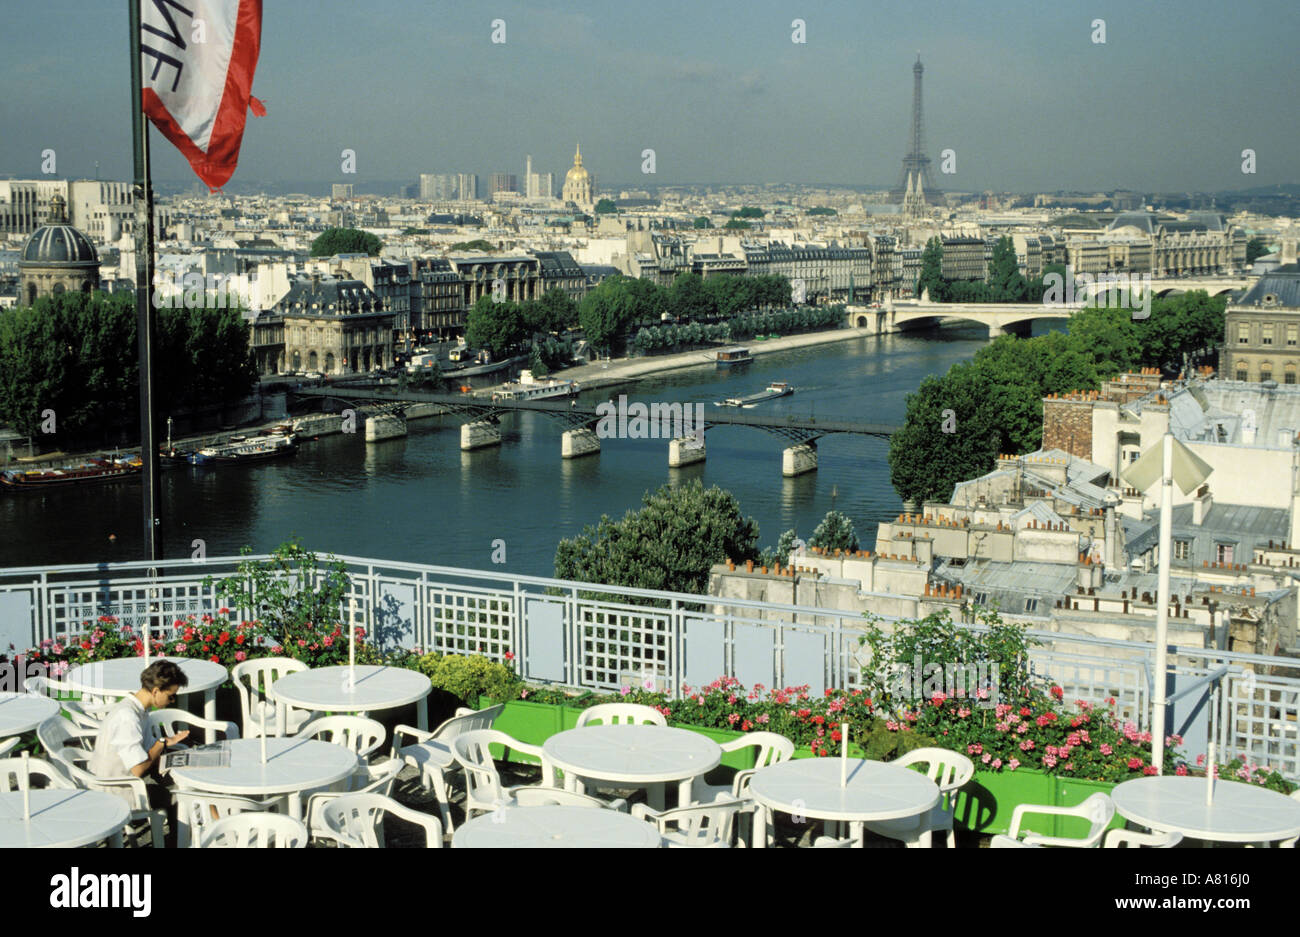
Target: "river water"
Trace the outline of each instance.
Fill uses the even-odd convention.
[[[760,527],[759,546],[772,545],[790,527],[806,539],[832,505],[852,518],[865,548],[873,548],[876,524],[897,515],[901,503],[890,485],[886,440],[837,434],[819,440],[819,470],[790,480],[781,476],[782,439],[751,428],[726,426],[708,430],[706,462],[677,470],[667,467],[667,440],[602,440],[601,454],[576,460],[560,459],[561,424],[538,414],[517,413],[502,418],[503,445],[464,454],[459,450],[459,422],[451,416],[411,422],[408,438],[367,444],[361,434],[329,436],[303,445],[295,458],[260,465],[168,468],[162,477],[166,557],[190,557],[200,539],[208,557],[234,555],[246,544],[263,553],[295,535],[314,551],[550,577],[557,542],[608,514],[616,518],[640,506],[642,494],[667,482],[696,478],[731,491]],[[763,356],[739,371],[715,371],[712,365],[673,371],[631,386],[584,393],[579,405],[590,406],[623,392],[633,401],[702,401],[714,413],[713,401],[761,390],[770,380],[788,381],[797,393],[743,412],[809,415],[901,424],[907,396],[925,378],[969,357],[987,341],[983,327],[971,326],[857,339]],[[34,495],[0,494],[0,567],[141,559],[140,486],[126,483]],[[505,540],[506,564],[492,565],[493,540]]]

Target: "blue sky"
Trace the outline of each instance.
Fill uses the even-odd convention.
[[[935,162],[945,147],[956,151],[957,173],[939,180],[948,189],[1228,189],[1300,181],[1295,95],[1300,21],[1291,4],[1262,0],[1128,4],[1107,2],[916,2],[815,0],[721,0],[620,3],[391,0],[272,0],[266,4],[261,59],[253,92],[268,103],[269,116],[250,120],[236,180],[414,180],[419,171],[523,172],[525,154],[533,154],[535,170],[564,174],[578,140],[600,183],[817,182],[889,185],[898,173],[910,126],[911,64],[918,49],[925,65],[927,149]],[[98,159],[102,178],[128,178],[131,171],[127,0],[44,0],[6,6],[0,52],[0,174],[38,175],[41,149],[56,149],[60,176],[92,176]],[[155,133],[154,174],[159,181],[194,179],[183,159]],[[357,151],[357,176],[341,175],[339,152]],[[656,150],[657,174],[641,176],[641,151]],[[1241,173],[1241,150],[1256,150],[1258,174]],[[506,44],[491,43],[491,21],[506,20]],[[793,19],[806,20],[806,44],[791,43]],[[1106,20],[1106,44],[1093,44],[1091,21]]]

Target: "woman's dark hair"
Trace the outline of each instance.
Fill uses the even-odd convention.
[[[151,691],[173,686],[183,687],[187,685],[188,678],[180,666],[169,660],[161,659],[152,663],[142,671],[140,679],[142,688]]]

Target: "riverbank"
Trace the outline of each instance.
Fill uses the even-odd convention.
[[[656,376],[664,372],[694,367],[714,367],[713,352],[708,349],[697,349],[689,352],[633,358],[621,358],[568,368],[555,372],[552,376],[577,381],[586,390],[629,383]],[[737,344],[749,348],[751,355],[755,357],[812,346],[855,340],[872,334],[864,329],[840,328],[758,341],[751,339]]]

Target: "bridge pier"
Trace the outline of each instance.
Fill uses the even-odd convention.
[[[408,429],[406,417],[399,413],[382,413],[369,415],[366,420],[365,431],[365,441],[374,442],[408,436]]]
[[[706,461],[706,448],[702,439],[698,440],[694,435],[670,440],[669,449],[669,468],[677,468],[696,463]]]
[[[588,428],[578,428],[564,431],[562,435],[562,459],[568,459],[576,458],[600,452],[600,442],[594,431]]]
[[[798,445],[784,449],[782,456],[782,474],[786,477],[792,477],[816,470],[818,466],[817,450],[814,443]]]
[[[466,451],[493,446],[500,445],[501,441],[501,433],[499,424],[489,421],[474,421],[462,425],[460,449]]]
[[[1000,326],[992,324],[988,324],[988,336],[990,340],[994,339],[1006,333],[1004,328]]]

